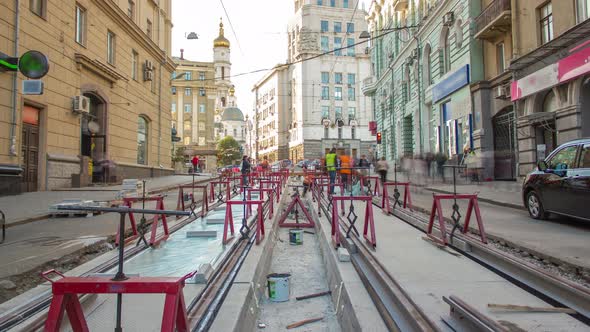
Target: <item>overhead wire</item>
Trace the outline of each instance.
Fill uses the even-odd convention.
[[[241,54],[244,55],[242,48],[234,28],[228,13],[225,6],[223,2],[223,0],[220,0],[220,2],[224,11],[231,29],[233,34],[236,39],[237,44]]]

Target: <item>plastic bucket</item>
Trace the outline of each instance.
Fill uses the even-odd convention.
[[[269,299],[274,302],[284,302],[289,300],[289,296],[290,292],[289,282],[290,274],[282,274],[275,273],[267,275],[267,284]]]
[[[303,233],[304,233],[302,229],[290,229],[289,232],[289,240],[290,244],[295,245],[302,245],[303,241]]]

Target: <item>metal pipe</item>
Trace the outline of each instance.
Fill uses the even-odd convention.
[[[17,110],[18,80],[18,71],[13,72],[12,103],[12,107],[10,129],[9,150],[10,156],[17,156],[16,147],[16,116]],[[15,0],[15,13],[14,36],[14,57],[19,57],[19,41],[20,19],[20,13],[19,9],[20,5],[20,0]]]
[[[177,215],[190,216],[191,212],[187,211],[165,210],[143,209],[132,208],[118,207],[103,207],[81,206],[77,206],[73,205],[71,206],[58,206],[57,209],[60,210],[88,211],[105,212],[130,213],[143,213],[148,214],[171,215]]]
[[[157,160],[157,166],[160,167],[161,163],[161,157],[160,159],[161,149],[161,142],[162,138],[161,131],[162,106],[162,96],[161,98],[162,92],[162,61],[165,62],[167,58],[165,58],[160,62],[159,67],[159,83],[158,104],[158,140],[157,155],[158,153]]]
[[[512,35],[512,59],[516,59],[518,57],[519,53],[519,42],[518,37],[519,29],[518,24],[517,5],[517,1],[515,0],[511,0],[511,13]]]

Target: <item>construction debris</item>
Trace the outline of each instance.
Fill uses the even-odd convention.
[[[291,324],[286,327],[287,329],[291,329],[305,325],[311,323],[323,320],[324,319],[323,315],[322,317],[313,318],[304,320],[297,322]]]
[[[317,293],[302,296],[298,297],[296,297],[296,300],[303,300],[318,297],[331,294],[331,291],[325,291]]]
[[[495,311],[501,311],[524,312],[533,312],[560,313],[573,314],[577,314],[577,312],[571,308],[557,307],[536,307],[520,305],[502,304],[488,304],[488,308]]]

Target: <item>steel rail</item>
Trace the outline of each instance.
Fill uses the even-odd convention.
[[[386,325],[390,330],[401,331],[438,331],[440,330],[436,325],[412,299],[396,280],[379,261],[371,251],[372,249],[367,246],[357,235],[351,232],[352,245],[348,243],[344,229],[349,227],[343,218],[339,216],[339,221],[343,227],[341,231],[341,242],[350,252],[351,261],[368,291]],[[327,198],[319,196],[321,202],[320,206],[328,220],[331,220],[331,212],[327,208],[328,203]]]
[[[564,306],[572,309],[579,313],[571,316],[590,326],[590,289],[574,283],[561,277],[547,272],[525,261],[521,260],[498,249],[488,246],[471,236],[457,232],[449,246],[469,258],[475,261],[531,293],[556,306]],[[393,209],[391,214],[420,230],[426,232],[428,221],[423,214],[413,213],[403,209]],[[451,229],[450,225],[446,224],[447,230]],[[435,224],[435,229],[439,231],[439,227]]]
[[[51,290],[46,290],[37,296],[33,301],[26,303],[7,312],[3,313],[0,317],[0,331],[5,331],[17,326],[38,313],[48,308],[51,302],[52,294]],[[98,273],[103,273],[116,267],[118,263],[118,256],[116,256],[80,275],[82,277]],[[192,222],[203,216],[204,212],[201,210],[195,215],[191,212],[189,216],[180,220],[169,228],[169,233],[172,234]],[[124,258],[127,260],[135,256],[149,247],[142,243],[138,246],[125,248]],[[223,204],[222,202],[214,202],[209,208],[211,210]],[[196,203],[202,202],[202,199],[195,202]],[[211,179],[204,183],[215,180]],[[173,191],[173,188],[168,191]],[[186,212],[181,213],[186,215]]]

